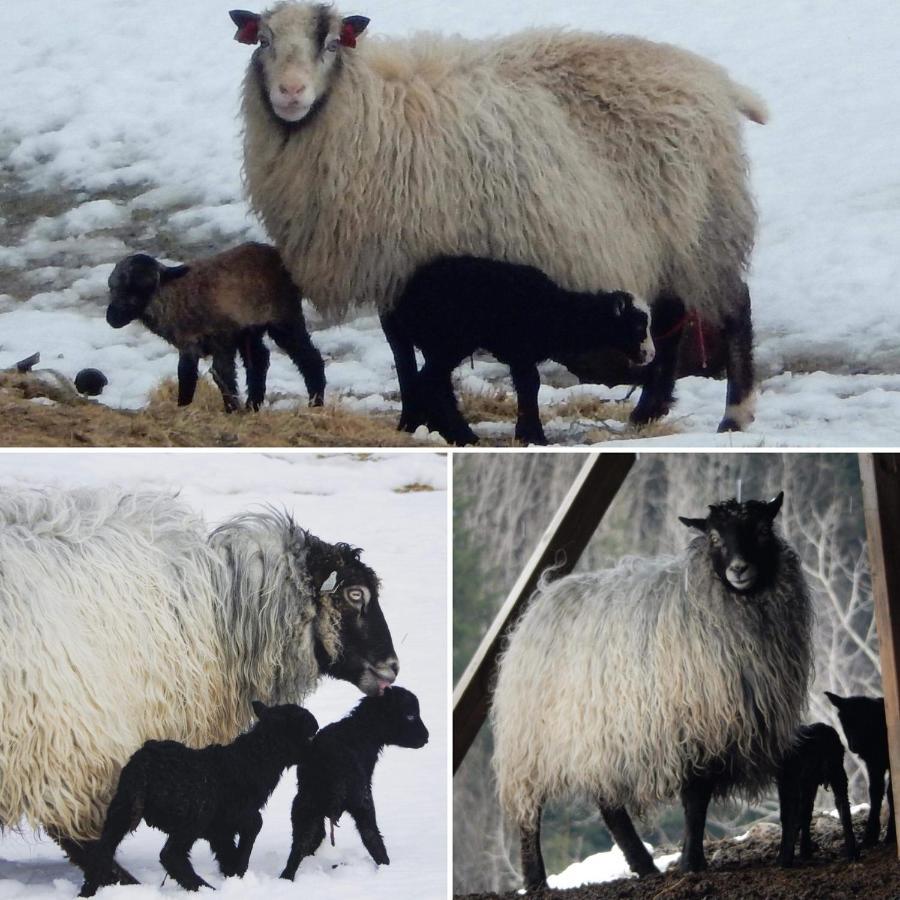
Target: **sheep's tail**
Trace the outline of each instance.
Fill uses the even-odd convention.
[[[740,113],[753,122],[763,125],[768,122],[770,115],[768,107],[762,97],[749,88],[736,82],[731,83],[731,93],[734,104]]]

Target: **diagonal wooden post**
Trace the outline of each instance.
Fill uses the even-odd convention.
[[[590,454],[519,576],[454,690],[453,703],[453,772],[458,769],[487,716],[497,658],[505,636],[521,614],[527,601],[535,590],[539,577],[548,567],[558,565],[556,577],[571,572],[637,458],[633,453],[607,453]]]
[[[872,578],[872,586],[880,651],[882,680],[888,735],[891,772],[900,775],[900,454],[867,454],[859,454]],[[900,802],[895,811],[895,822],[900,835]],[[892,785],[900,785],[900,778],[892,778]]]

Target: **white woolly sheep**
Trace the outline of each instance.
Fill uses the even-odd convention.
[[[395,330],[390,312],[411,272],[437,256],[472,255],[535,266],[568,290],[585,291],[607,286],[652,299],[657,355],[632,419],[641,425],[668,412],[685,307],[724,332],[728,345],[726,411],[719,430],[739,429],[752,420],[753,376],[749,294],[744,279],[757,225],[740,133],[741,116],[763,123],[768,115],[762,101],[719,66],[688,51],[638,38],[541,29],[483,41],[421,33],[408,38],[356,42],[369,20],[359,15],[343,18],[331,5],[279,2],[262,15],[233,10],[239,41],[256,45],[243,86],[244,172],[248,197],[296,281],[321,311],[336,319],[359,304],[375,304],[394,354],[402,396],[413,386],[409,346]],[[400,427],[414,427],[406,415]]]
[[[394,681],[398,669],[390,634],[379,605],[377,576],[347,544],[328,544],[295,525],[288,515],[274,512],[237,516],[208,536],[202,521],[181,502],[165,494],[83,490],[49,491],[4,492],[0,500],[0,612],[5,636],[0,648],[0,826],[13,827],[23,819],[31,826],[44,826],[83,871],[95,861],[96,843],[121,767],[146,740],[171,739],[196,747],[232,740],[247,723],[251,701],[300,702],[325,674],[352,682],[367,694],[377,694]],[[114,880],[129,883],[130,875],[117,867]]]
[[[247,372],[247,407],[258,411],[264,400],[270,353],[261,339],[266,332],[289,356],[304,378],[310,406],[322,406],[325,386],[324,364],[319,352],[312,343],[307,330],[298,291],[274,247],[250,241],[213,256],[193,261],[189,265],[165,266],[147,254],[134,254],[118,262],[109,278],[110,301],[106,314],[108,325],[119,329],[136,319],[179,350],[178,379],[178,406],[190,405],[195,392],[200,357],[213,356],[212,375],[221,392],[226,412],[233,412],[239,407],[234,356],[239,352]]]
[[[574,795],[592,797],[632,869],[642,875],[657,871],[628,814],[640,815],[655,804],[680,795],[685,809],[685,838],[680,865],[686,872],[705,868],[702,840],[708,805],[712,795],[753,794],[769,786],[794,737],[806,699],[811,667],[811,607],[798,556],[771,528],[783,495],[767,503],[730,501],[711,506],[708,518],[682,521],[703,531],[679,556],[624,559],[610,570],[571,575],[542,585],[513,631],[501,659],[492,710],[495,745],[494,760],[502,806],[520,828],[526,888],[544,885],[545,871],[540,849],[540,815],[544,803]]]

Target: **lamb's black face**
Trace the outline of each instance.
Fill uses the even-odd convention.
[[[318,723],[314,715],[301,706],[294,704],[286,704],[269,706],[257,700],[252,702],[252,706],[255,714],[264,727],[271,727],[277,730],[279,734],[286,736],[291,743],[296,746],[299,754],[307,746],[318,730]]]
[[[825,691],[829,700],[838,709],[838,715],[849,749],[858,755],[867,756],[881,747],[887,747],[886,718],[883,698],[872,698],[859,696],[843,697]]]
[[[135,254],[120,261],[115,267],[108,280],[110,299],[106,314],[107,323],[114,328],[124,327],[144,312],[160,285],[160,265],[154,258],[145,254]]]
[[[399,665],[394,649],[390,632],[379,603],[379,583],[374,571],[359,560],[360,551],[345,544],[334,545],[334,556],[327,561],[331,572],[324,580],[323,584],[340,616],[340,652],[336,659],[329,659],[323,647],[317,646],[316,651],[322,672],[333,677],[352,682],[368,696],[381,695],[395,680],[399,671]]]
[[[752,501],[742,503],[732,500],[710,506],[710,513],[706,519],[690,519],[679,517],[683,524],[701,530],[706,534],[710,556],[715,572],[727,589],[734,593],[745,595],[767,588],[775,579],[779,559],[780,545],[772,526],[783,499],[783,492],[770,502]]]
[[[385,691],[384,698],[380,701],[386,705],[390,722],[388,742],[394,745],[409,748],[420,748],[428,742],[429,732],[421,719],[418,699],[412,692],[400,687],[393,687]]]

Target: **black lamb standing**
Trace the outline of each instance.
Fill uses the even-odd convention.
[[[885,774],[887,774],[887,793],[889,808],[889,821],[885,841],[891,843],[896,841],[896,830],[888,745],[884,699],[860,696],[842,697],[826,691],[825,694],[838,711],[838,716],[850,750],[862,759],[866,767],[869,784],[870,809],[862,844],[867,847],[876,844],[879,838],[881,809],[885,791]]]
[[[213,745],[195,750],[175,741],[147,741],[124,766],[97,847],[97,865],[86,877],[80,896],[92,896],[101,885],[115,883],[112,868],[115,852],[122,839],[143,821],[169,835],[159,857],[164,869],[184,888],[192,891],[211,886],[194,871],[190,859],[191,848],[198,839],[207,840],[224,876],[244,876],[256,837],[262,826],[261,810],[275,788],[284,769],[301,761],[318,726],[313,714],[293,703],[269,707],[259,701],[253,701],[253,708],[258,720],[251,729],[227,745]]]
[[[345,811],[351,815],[366,849],[378,865],[388,865],[389,860],[383,840],[377,826],[371,781],[375,765],[382,750],[388,745],[419,749],[428,742],[428,731],[420,716],[418,699],[412,692],[400,687],[388,687],[382,695],[363,698],[349,715],[319,731],[298,767],[298,793],[293,802],[291,816],[293,833],[291,851],[281,877],[292,881],[303,858],[313,854],[325,838],[325,819],[330,820],[333,834],[334,825]]]
[[[800,832],[800,859],[808,859],[812,854],[811,824],[814,801],[819,786],[832,787],[843,830],[846,855],[851,860],[858,858],[848,797],[848,780],[843,766],[844,748],[836,730],[823,722],[799,727],[797,744],[784,758],[778,774],[778,788],[782,833],[782,838],[778,861],[781,866],[789,866],[793,863],[797,833]]]

